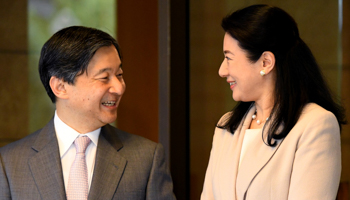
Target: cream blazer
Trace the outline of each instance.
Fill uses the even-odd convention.
[[[339,184],[341,171],[341,161],[340,132],[337,120],[333,114],[314,103],[306,105],[298,121],[285,139],[276,141],[279,143],[274,147],[267,146],[262,140],[262,137],[256,137],[249,147],[238,170],[241,149],[245,131],[249,126],[251,122],[251,116],[254,114],[255,106],[250,109],[239,127],[233,134],[224,129],[216,128],[209,162],[205,178],[203,190],[201,196],[201,200],[313,200],[335,200]],[[227,114],[222,117],[220,121],[225,120],[228,116]]]

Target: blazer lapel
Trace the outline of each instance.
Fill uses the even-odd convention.
[[[236,182],[237,186],[236,189],[238,199],[243,199],[251,183],[261,170],[263,169],[273,156],[279,147],[283,140],[276,140],[277,143],[275,147],[271,147],[267,145],[262,141],[262,137],[256,137],[252,142],[247,150],[246,149],[245,157],[242,159]],[[250,112],[250,116],[248,113],[247,117],[249,120],[249,125],[251,121],[251,117],[254,112]],[[265,131],[270,127],[266,126]],[[251,108],[255,110],[255,106]]]
[[[237,129],[234,134],[234,137],[237,137],[237,142],[233,142],[238,144],[236,146],[234,149],[232,157],[235,159],[231,161],[235,163],[233,167],[226,170],[224,170],[228,172],[223,174],[226,177],[221,177],[224,179],[230,179],[231,181],[227,181],[229,182],[233,182],[233,183],[232,188],[225,188],[232,186],[230,185],[224,186],[222,187],[227,189],[225,190],[227,191],[231,191],[234,193],[231,193],[230,198],[236,200],[237,198],[236,190],[235,189],[231,189],[236,187],[237,182],[232,180],[236,180],[237,175],[239,172],[239,165],[240,155],[244,137],[245,131],[249,128],[251,120],[251,117],[245,117],[243,122],[242,123]],[[247,114],[246,116],[250,116],[254,114],[255,109],[255,107],[253,107],[254,109],[250,109]],[[228,176],[227,174],[231,174],[232,172],[233,177]],[[227,164],[227,166],[232,166],[232,164]],[[231,159],[228,159],[228,163],[229,161]]]
[[[42,199],[66,199],[62,170],[61,165],[61,159],[60,159],[58,143],[54,129],[54,124],[52,119],[41,131],[38,136],[32,148],[33,150],[37,152],[29,161],[29,166],[33,177]]]
[[[118,152],[123,146],[121,142],[117,136],[114,128],[109,125],[105,125],[107,126],[102,127],[97,149],[95,165],[93,177],[90,190],[88,200],[107,199],[112,199],[115,193],[127,163],[127,160],[119,155]]]

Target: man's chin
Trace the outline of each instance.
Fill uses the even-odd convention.
[[[113,124],[114,122],[114,125],[117,119],[117,115],[113,116],[111,116],[107,118],[106,118],[103,120],[104,124]]]

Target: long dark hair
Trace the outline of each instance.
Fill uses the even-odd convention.
[[[239,42],[239,46],[247,52],[249,58],[252,62],[256,62],[260,57],[264,51],[271,51],[275,56],[275,63],[276,75],[274,103],[270,116],[275,116],[269,121],[270,125],[268,130],[267,145],[271,146],[275,146],[276,142],[272,142],[272,139],[281,139],[287,136],[298,120],[305,105],[312,102],[317,104],[334,114],[338,121],[340,128],[342,124],[346,124],[344,109],[334,101],[329,88],[312,53],[308,47],[300,37],[297,25],[293,18],[283,10],[279,8],[266,5],[253,5],[235,12],[229,15],[222,20],[222,28]],[[239,102],[233,110],[228,120],[218,125],[218,127],[227,129],[232,133],[236,130],[247,111],[254,102]],[[283,129],[279,132],[276,131],[283,123]]]

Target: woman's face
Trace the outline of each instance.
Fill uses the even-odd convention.
[[[226,78],[229,84],[232,91],[232,96],[235,101],[257,101],[262,95],[262,83],[263,79],[259,72],[263,69],[263,62],[262,58],[255,62],[251,62],[247,57],[247,52],[238,46],[238,41],[226,33],[224,37],[223,46],[223,51],[225,57],[220,67],[219,71],[219,75],[224,78]]]

